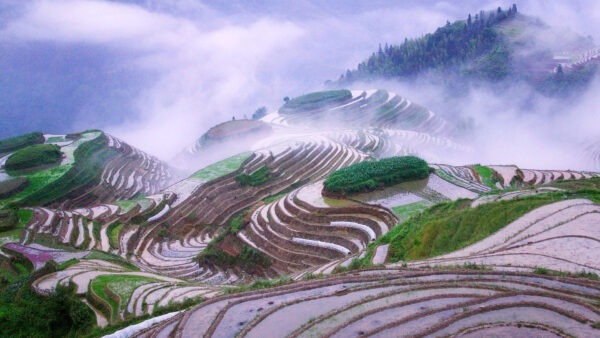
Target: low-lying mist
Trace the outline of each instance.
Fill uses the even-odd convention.
[[[585,92],[569,98],[550,98],[541,94],[529,85],[520,83],[505,87],[479,85],[468,88],[462,95],[450,95],[446,88],[425,81],[418,83],[403,83],[396,81],[384,81],[366,84],[356,84],[356,88],[371,86],[385,88],[427,107],[457,127],[454,138],[457,142],[471,147],[474,151],[458,156],[453,153],[451,158],[442,158],[449,164],[515,164],[523,168],[548,169],[599,170],[597,160],[592,158],[588,147],[600,141],[600,131],[597,127],[597,122],[600,115],[600,101],[596,98],[600,90],[600,80],[597,76]]]
[[[67,101],[71,99],[69,91],[59,89],[75,87],[91,102],[103,102],[103,108],[87,105],[79,112],[65,111],[61,129],[52,132],[68,132],[92,128],[101,128],[164,160],[172,159],[213,125],[233,118],[250,117],[256,108],[266,105],[269,111],[276,111],[285,96],[292,97],[324,88],[324,81],[337,79],[346,69],[353,68],[384,43],[400,44],[405,37],[414,38],[433,31],[446,22],[464,18],[483,9],[506,8],[515,1],[461,1],[460,5],[438,0],[393,2],[381,1],[296,1],[284,5],[279,1],[213,3],[191,0],[168,3],[150,0],[127,1],[75,0],[37,0],[27,2],[8,0],[0,6],[0,40],[14,56],[12,63],[0,65],[32,73],[26,81],[47,82],[53,92],[43,97],[34,91],[21,91],[20,119],[6,122],[34,130],[43,129],[47,114],[43,111],[44,100]],[[354,84],[355,89],[385,88],[424,106],[461,127],[456,139],[474,148],[474,152],[445,159],[448,163],[510,163],[535,168],[595,169],[594,163],[582,154],[585,145],[600,139],[595,123],[600,104],[596,97],[600,82],[596,81],[574,101],[546,98],[524,84],[512,85],[500,92],[494,87],[470,87],[459,97],[449,96],[443,88],[429,82],[405,84],[397,82]],[[600,3],[593,0],[549,3],[541,0],[517,1],[521,13],[539,17],[551,26],[569,27],[578,34],[599,40],[597,24],[600,20]],[[96,55],[106,67],[93,64],[63,65],[39,76],[40,71],[27,66],[19,56],[26,45],[28,56],[53,64],[51,45],[71,50],[75,60],[83,52]],[[91,75],[82,78],[101,81],[103,73],[115,75],[108,92],[127,93],[118,83],[132,72],[148,75],[136,77],[134,94],[105,98],[86,83],[66,83],[62,72],[84,72]]]

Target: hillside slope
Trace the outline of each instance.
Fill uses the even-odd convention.
[[[337,82],[341,85],[347,85],[353,82],[380,79],[400,79],[411,80],[423,75],[432,76],[436,82],[446,83],[449,88],[461,84],[483,82],[491,84],[500,80],[524,81],[533,85],[542,92],[551,95],[569,92],[586,84],[594,76],[599,55],[598,50],[591,40],[567,31],[552,28],[537,19],[517,12],[516,4],[507,10],[481,11],[473,17],[469,14],[467,20],[459,20],[438,28],[435,32],[416,39],[406,40],[400,44],[387,44],[358,65],[356,69],[347,71]]]
[[[124,336],[232,336],[397,335],[406,331],[416,335],[478,333],[522,335],[553,333],[593,336],[598,325],[599,259],[600,173],[586,171],[519,168],[515,165],[447,165],[438,160],[473,150],[451,139],[453,126],[428,109],[384,89],[316,92],[290,99],[280,109],[257,120],[232,121],[217,125],[185,152],[188,161],[204,160],[211,154],[216,158],[173,184],[171,167],[107,134],[95,130],[67,135],[32,135],[4,143],[13,148],[2,160],[9,160],[14,153],[44,144],[51,154],[60,155],[59,162],[24,168],[25,172],[3,171],[6,209],[0,210],[0,317],[15,334],[37,330],[50,322],[75,336],[101,336],[122,328]],[[23,328],[19,314],[48,311],[49,315],[36,318],[36,325]],[[18,163],[39,163],[27,161],[38,151],[25,151]],[[59,306],[73,310],[60,318],[53,315]]]

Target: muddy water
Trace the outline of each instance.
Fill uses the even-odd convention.
[[[286,336],[304,323],[325,313],[368,296],[401,288],[403,287],[383,287],[376,289],[353,292],[339,296],[332,296],[304,302],[288,306],[272,314],[260,323],[249,333],[248,337],[281,337]]]
[[[456,289],[439,289],[425,290],[405,292],[388,297],[367,302],[344,311],[322,322],[307,330],[303,337],[310,337],[319,336],[331,330],[354,317],[368,311],[387,306],[391,304],[410,300],[439,295],[448,295],[461,293],[465,293],[477,295],[491,295],[495,293],[487,290],[464,288],[458,288]],[[381,320],[383,311],[357,321],[340,331],[338,335],[352,335],[357,332],[366,330],[370,324],[374,325],[372,328],[376,327]],[[446,304],[447,298],[432,302],[426,301],[425,307],[435,304]],[[395,310],[388,310],[393,318],[405,311],[397,307]],[[466,298],[459,298],[454,298],[453,302],[459,302],[467,300]]]
[[[427,179],[403,183],[386,188],[381,190],[377,190],[369,193],[358,194],[352,197],[363,202],[374,204],[380,204],[389,208],[421,201],[424,199],[416,195],[412,192],[420,192],[427,187],[428,181],[428,177]]]
[[[481,323],[514,322],[519,321],[540,323],[560,329],[577,337],[598,337],[599,333],[598,329],[594,329],[588,324],[583,324],[569,318],[545,309],[530,307],[517,307],[488,312],[457,321],[446,328],[435,333],[435,336],[443,336],[457,332],[462,329],[475,326]]]
[[[268,295],[260,299],[241,303],[232,307],[225,315],[214,333],[213,337],[232,337],[247,325],[249,321],[258,315],[269,309],[277,306],[283,303],[297,299],[301,299],[317,295],[326,294],[345,289],[359,285],[358,283],[346,283],[303,291],[293,292],[282,295],[269,297]]]

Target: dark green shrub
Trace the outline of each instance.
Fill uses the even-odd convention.
[[[431,171],[426,162],[419,158],[412,156],[404,156],[402,157],[393,157],[375,161],[362,162],[336,171],[329,175],[324,183],[325,191],[344,195],[350,193],[368,192],[384,186],[389,186],[408,181],[427,178]]]
[[[62,156],[59,146],[50,144],[36,144],[17,151],[8,158],[5,164],[6,171],[13,171],[27,169],[46,164],[52,164],[58,162]]]
[[[34,278],[24,277],[7,286],[0,294],[0,318],[1,336],[12,337],[54,337],[77,336],[81,335],[93,327],[95,323],[95,315],[84,303],[77,299],[72,289],[62,286],[58,286],[55,292],[47,296],[40,295],[31,289],[30,283]]]
[[[241,253],[236,256],[232,256],[223,250],[214,248],[214,246],[208,247],[197,257],[198,261],[203,264],[212,264],[224,268],[230,268],[236,266],[238,266],[248,272],[252,272],[259,268],[269,268],[272,262],[262,253],[244,244]]]
[[[5,139],[0,140],[0,153],[5,153],[17,150],[31,145],[44,143],[45,139],[41,132],[33,132],[26,134],[17,136]]]
[[[8,210],[2,210],[1,214],[0,215],[0,232],[2,232],[14,229],[17,226],[19,218],[18,215],[18,210],[16,209],[12,209]]]
[[[255,120],[260,119],[266,115],[267,111],[266,107],[264,106],[263,106],[259,108],[253,113],[252,118],[253,119]]]
[[[269,168],[265,165],[253,173],[249,175],[245,174],[240,174],[236,177],[238,182],[243,186],[257,186],[262,184],[268,181],[270,177],[270,173]]]

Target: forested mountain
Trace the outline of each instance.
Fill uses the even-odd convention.
[[[493,11],[481,11],[473,16],[469,14],[466,20],[459,20],[438,28],[435,32],[416,39],[405,39],[400,45],[386,44],[364,61],[359,64],[355,70],[347,70],[337,82],[345,86],[351,82],[378,79],[413,79],[420,75],[427,74],[433,76],[434,80],[453,85],[457,82],[482,81],[495,81],[507,79],[525,80],[548,94],[559,92],[569,86],[573,88],[585,83],[591,78],[596,68],[593,57],[588,60],[583,56],[590,53],[593,47],[591,39],[572,34],[568,35],[556,34],[555,41],[548,41],[541,37],[551,35],[552,29],[538,19],[518,13],[517,5],[513,5],[505,10],[500,7]]]

